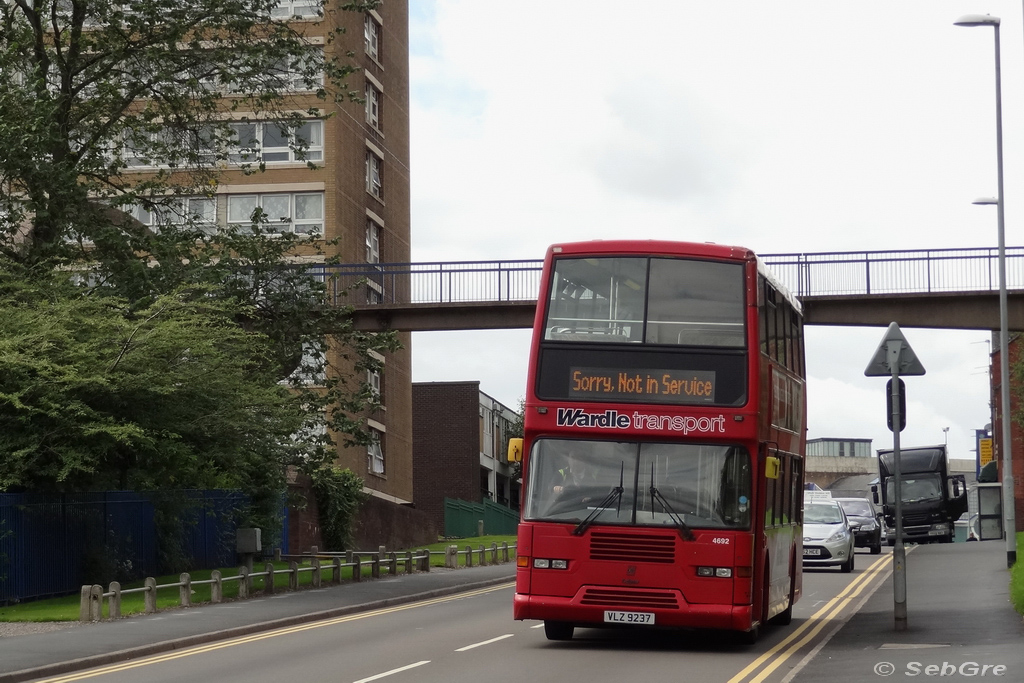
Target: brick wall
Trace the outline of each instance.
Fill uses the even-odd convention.
[[[440,531],[444,529],[444,498],[448,497],[480,503],[480,396],[479,381],[412,383],[413,409],[413,478],[415,507],[428,515]]]
[[[381,544],[390,549],[414,549],[437,541],[439,534],[434,522],[425,512],[370,496],[360,508],[353,533],[354,543],[352,550],[376,550]],[[316,500],[312,491],[309,477],[296,473],[289,482],[289,494],[296,499],[306,501],[305,505],[293,505],[289,510],[289,546],[285,552],[292,554],[307,552],[314,545],[325,551],[340,551],[340,548],[329,548],[324,545],[320,531]]]
[[[1018,333],[1011,331],[1008,348],[1011,361],[1010,370],[1011,458],[1012,463],[1015,505],[1015,521],[1016,531],[1024,531],[1024,447],[1024,431],[1018,421],[1021,414],[1021,400],[1022,388],[1016,371],[1020,366],[1023,354],[1021,346],[1024,342]],[[990,384],[992,393],[993,428],[992,432],[994,453],[994,457],[999,463],[999,480],[1002,481],[1003,460],[1002,451],[1002,406],[1000,385],[1001,371],[1001,356],[997,334],[993,334],[993,347],[996,349],[992,356]]]

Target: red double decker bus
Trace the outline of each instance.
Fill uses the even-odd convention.
[[[599,241],[553,245],[546,254],[533,336],[522,439],[510,444],[509,459],[522,461],[523,482],[514,618],[543,620],[548,639],[569,640],[577,626],[625,625],[721,629],[752,643],[765,622],[788,623],[801,590],[801,512],[805,431],[803,328],[800,306],[747,249],[717,245],[660,241]]]

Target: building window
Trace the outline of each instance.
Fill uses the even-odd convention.
[[[366,262],[373,264],[380,263],[380,227],[376,222],[371,219],[367,219],[366,234]]]
[[[310,47],[308,55],[290,55],[282,58],[268,68],[267,76],[271,79],[271,86],[279,90],[293,92],[309,92],[319,90],[323,85],[323,49],[319,47]]]
[[[378,370],[367,370],[367,383],[374,398],[379,401],[381,396],[381,372]]]
[[[202,126],[194,130],[186,130],[170,127],[166,127],[157,131],[127,132],[120,143],[120,151],[121,157],[128,168],[152,168],[178,166],[208,166],[217,162],[216,145],[217,134],[214,126]]]
[[[376,129],[380,130],[380,111],[382,96],[382,92],[376,85],[369,81],[367,81],[365,89],[365,108],[366,122]]]
[[[371,428],[370,432],[373,440],[367,448],[368,452],[368,472],[372,474],[383,476],[385,472],[384,445],[383,440],[385,435],[381,431]]]
[[[382,170],[383,162],[381,158],[371,151],[367,149],[366,156],[366,191],[379,199],[382,199]]]
[[[367,354],[380,364],[376,370],[372,369],[367,369],[367,383],[374,397],[379,403],[383,404],[384,400],[383,389],[384,391],[384,382],[383,378],[384,370],[385,357],[377,352],[370,350]]]
[[[266,223],[263,229],[273,233],[322,234],[324,222],[324,193],[275,193],[273,194],[249,194],[229,195],[227,215],[229,225],[236,226],[242,232],[250,231],[253,221],[253,215],[257,208],[262,210]]]
[[[179,227],[186,226],[195,227],[210,234],[216,230],[216,199],[212,197],[171,197],[147,208],[140,204],[132,206],[128,211],[135,219],[155,232],[160,232],[161,228],[173,226]]]
[[[291,19],[297,17],[304,18],[321,16],[321,9],[322,3],[318,0],[279,0],[275,6],[271,8],[270,13],[271,17],[275,19]]]
[[[232,131],[232,143],[227,157],[231,163],[281,163],[323,160],[323,120],[312,120],[303,122],[292,130],[282,122],[241,122],[229,124]]]
[[[379,61],[380,53],[380,46],[381,24],[370,14],[366,14],[364,18],[364,45],[366,54],[375,60]]]
[[[279,383],[285,385],[307,385],[322,386],[327,382],[326,369],[326,342],[303,342],[302,347],[302,355],[299,363],[288,377]]]
[[[369,305],[377,305],[383,303],[384,299],[383,288],[379,283],[371,279],[366,281],[366,303]]]

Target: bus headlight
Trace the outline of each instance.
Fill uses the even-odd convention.
[[[533,567],[537,569],[549,569],[566,570],[568,567],[568,560],[561,559],[534,558],[533,563]]]
[[[728,567],[697,566],[697,576],[706,577],[731,578],[733,574],[732,568]]]

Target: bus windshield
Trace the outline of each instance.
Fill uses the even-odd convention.
[[[688,259],[633,257],[604,257],[600,258],[562,258],[555,261],[550,303],[545,324],[545,340],[683,345],[740,348],[745,347],[743,268],[741,264]]]
[[[749,528],[751,487],[750,458],[746,450],[737,446],[684,443],[656,443],[624,441],[592,441],[553,439],[539,439],[534,442],[529,461],[529,483],[523,515],[524,520],[558,521],[641,526],[681,526],[696,528]]]

